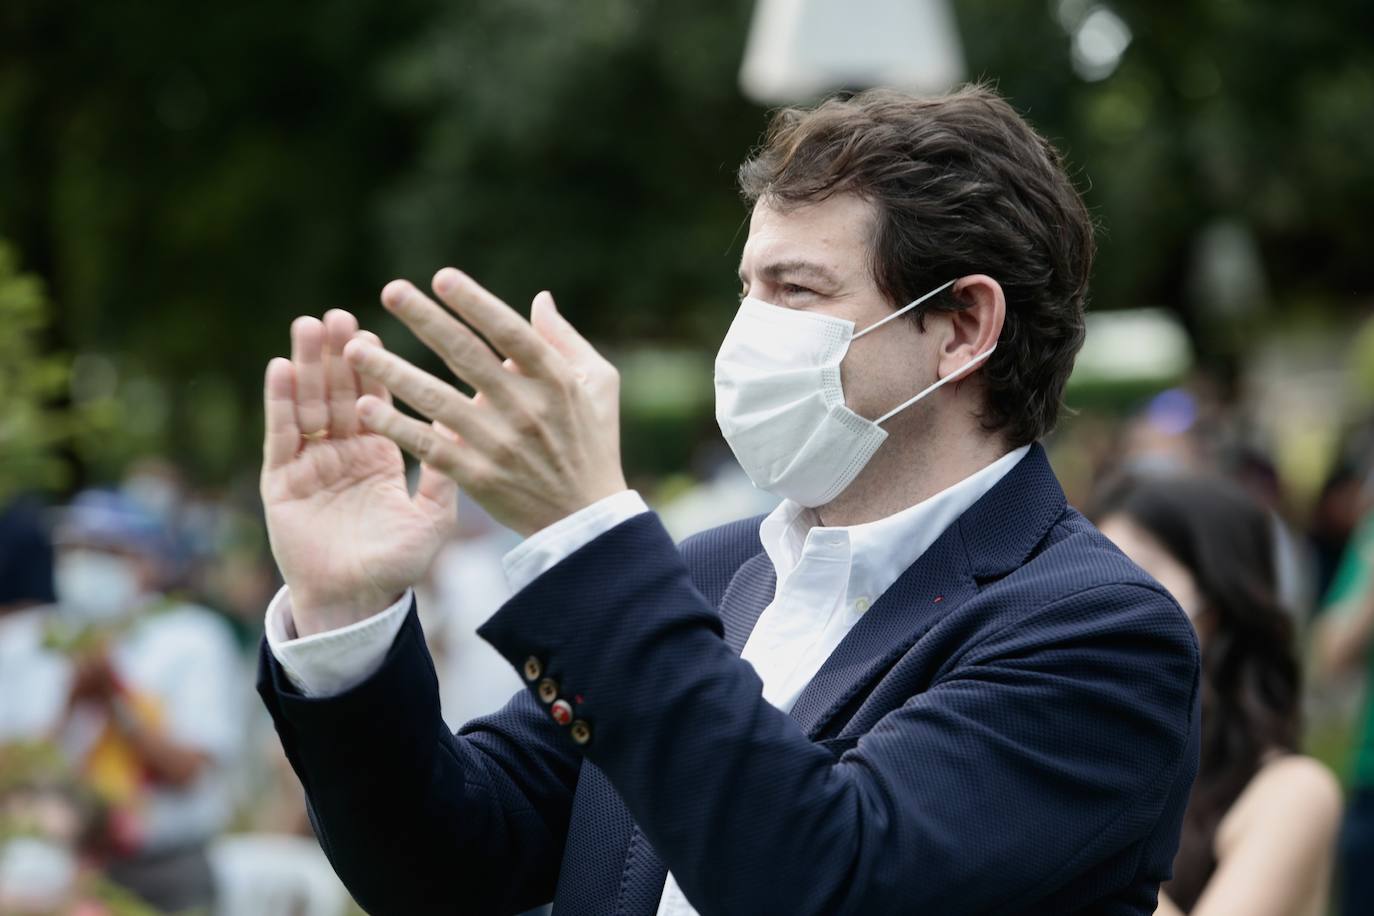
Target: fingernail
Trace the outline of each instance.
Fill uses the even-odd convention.
[[[433,281],[433,286],[436,291],[441,293],[446,292],[456,284],[459,278],[459,273],[456,269],[449,267],[444,267],[435,274]]]
[[[382,290],[381,299],[384,305],[389,308],[394,308],[403,300],[409,287],[409,283],[405,280],[397,279],[388,283]]]

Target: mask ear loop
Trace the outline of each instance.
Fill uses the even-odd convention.
[[[925,294],[859,332],[852,335],[852,339],[856,339],[877,329],[883,325],[897,318],[946,289],[953,285],[960,278],[955,278]]]
[[[935,382],[910,399],[878,418],[875,422],[879,426],[898,413],[917,402],[942,386],[951,381],[965,376],[971,369],[991,355],[998,348],[995,342],[991,347],[975,356],[964,366],[957,371]]]

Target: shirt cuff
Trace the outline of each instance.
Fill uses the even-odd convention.
[[[283,587],[268,606],[265,619],[265,630],[269,649],[293,685],[306,697],[327,697],[342,693],[363,682],[379,669],[404,622],[413,599],[413,591],[408,589],[397,602],[382,612],[341,628],[297,638],[291,617],[289,588]]]
[[[503,567],[512,594],[518,593],[541,575],[596,538],[620,524],[650,509],[636,490],[624,490],[600,500],[533,534],[503,557]]]

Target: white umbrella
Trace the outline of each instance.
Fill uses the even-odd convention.
[[[885,86],[925,94],[940,94],[964,80],[965,66],[962,47],[948,0],[757,0],[739,80],[747,97],[766,105],[807,101],[834,90]]]

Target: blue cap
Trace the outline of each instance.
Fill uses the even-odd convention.
[[[55,544],[77,544],[136,552],[157,556],[162,555],[168,547],[166,533],[158,518],[128,496],[112,490],[91,489],[79,493],[62,513],[54,534]]]

